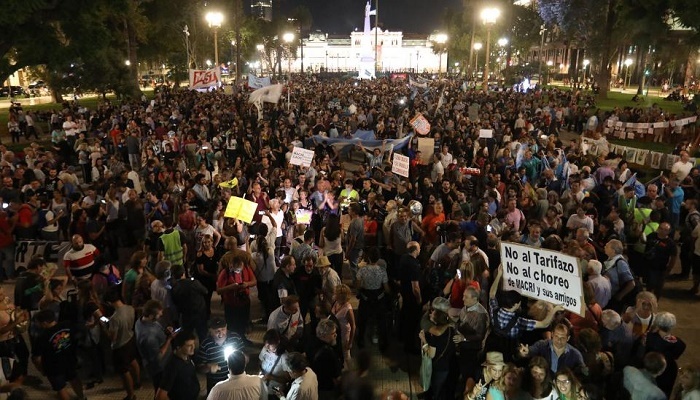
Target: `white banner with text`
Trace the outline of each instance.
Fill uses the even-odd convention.
[[[584,302],[580,266],[577,258],[559,252],[536,248],[519,244],[503,242],[501,246],[501,251],[504,285],[504,290],[514,290],[525,296],[535,299],[549,302],[556,305],[561,305],[567,310],[582,316],[585,314],[586,307]]]

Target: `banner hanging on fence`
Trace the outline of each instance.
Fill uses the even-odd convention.
[[[15,270],[22,268],[26,269],[29,262],[34,256],[41,256],[49,263],[55,263],[60,266],[63,265],[63,258],[65,254],[71,248],[71,243],[68,241],[63,242],[59,241],[30,241],[18,241],[15,246]]]
[[[561,305],[567,310],[582,316],[585,315],[586,306],[583,298],[582,281],[580,267],[577,258],[561,253],[518,244],[503,242],[501,246],[501,251],[504,285],[504,290],[514,290],[525,296],[539,300],[543,300],[556,305]]]

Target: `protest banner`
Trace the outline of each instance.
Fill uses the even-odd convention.
[[[514,290],[525,296],[535,299],[549,302],[556,305],[561,305],[567,310],[582,316],[585,315],[586,306],[583,297],[582,280],[579,262],[577,258],[558,252],[518,244],[503,242],[501,246],[501,255],[505,290]]]
[[[421,153],[421,160],[425,165],[429,165],[432,161],[434,151],[435,141],[433,138],[418,138],[418,149]]]
[[[404,177],[409,178],[409,157],[396,153],[394,153],[393,158],[392,168],[392,172]]]
[[[426,135],[430,132],[431,126],[425,117],[419,112],[415,117],[411,119],[409,123],[419,135]]]
[[[302,224],[309,225],[311,222],[311,220],[313,212],[309,210],[298,209],[296,213],[297,224]]]
[[[479,132],[479,138],[493,138],[493,130],[491,129],[480,129]]]
[[[314,151],[298,147],[294,147],[290,160],[290,164],[295,165],[306,166],[306,167],[310,166],[312,160],[314,156]]]
[[[220,69],[218,67],[210,69],[205,70],[201,70],[189,69],[189,77],[190,89],[202,89],[207,88],[218,85],[221,80],[221,74]]]
[[[55,263],[59,265],[63,265],[63,258],[65,254],[71,248],[71,242],[67,241],[63,242],[59,241],[23,240],[17,242],[15,246],[15,270],[22,268],[26,269],[29,262],[34,256],[41,256],[49,263]]]
[[[230,218],[235,218],[242,221],[247,223],[251,223],[253,219],[258,206],[258,203],[253,202],[239,197],[233,196],[229,199],[224,216]]]

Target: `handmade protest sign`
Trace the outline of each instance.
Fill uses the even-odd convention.
[[[396,153],[393,154],[392,172],[404,177],[409,177],[409,157]]]
[[[254,202],[238,197],[232,196],[229,200],[225,212],[224,216],[230,218],[236,218],[242,221],[247,223],[251,223],[257,209],[258,204]]]
[[[298,147],[294,147],[290,161],[290,164],[295,165],[299,165],[309,167],[314,156],[314,151]]]
[[[491,129],[480,129],[479,132],[479,138],[493,138],[493,130]]]
[[[567,310],[582,316],[585,314],[586,306],[583,300],[582,281],[579,263],[577,258],[559,252],[541,249],[519,244],[502,242],[501,247],[501,255],[505,290],[514,290],[525,296],[535,299],[549,302],[556,305],[561,305]]]

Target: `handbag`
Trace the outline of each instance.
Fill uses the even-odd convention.
[[[423,387],[424,391],[428,391],[430,387],[432,375],[432,369],[433,359],[429,356],[427,351],[422,351],[421,364],[419,373],[421,386]],[[444,348],[442,352],[436,359],[437,360],[443,357],[447,349],[450,345],[449,339],[447,344]],[[452,338],[453,334],[452,327],[448,327],[448,338]]]

